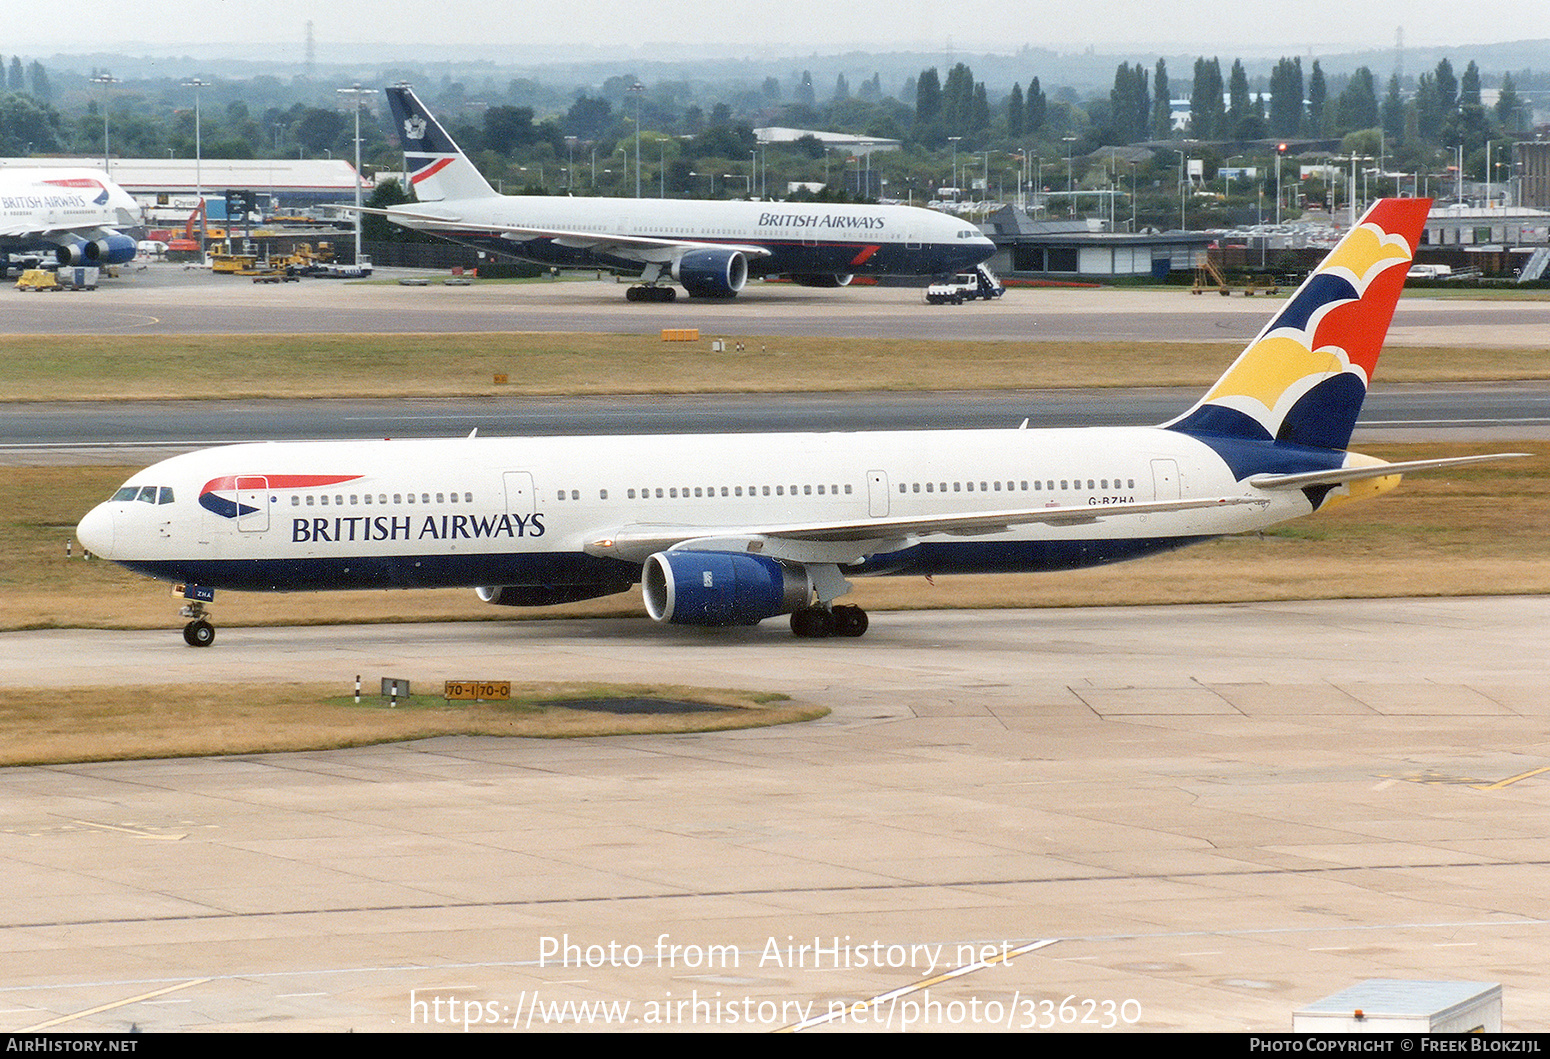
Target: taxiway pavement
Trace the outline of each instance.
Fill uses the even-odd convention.
[[[1369,976],[1502,982],[1509,1030],[1550,1031],[1550,989],[1543,974],[1550,910],[1542,881],[1550,858],[1549,599],[1499,598],[1305,602],[1217,606],[878,614],[863,641],[796,641],[776,627],[720,632],[660,628],[629,620],[226,630],[215,650],[189,651],[173,632],[47,631],[0,634],[0,683],[31,686],[299,679],[498,677],[688,682],[784,691],[834,710],[820,722],[736,733],[555,741],[449,738],[347,751],[0,769],[0,854],[8,879],[0,916],[0,1025],[9,1030],[371,1030],[491,1028],[780,1028],[909,986],[909,990],[825,1026],[984,1028],[1288,1030],[1293,1009]],[[938,975],[989,957],[990,963],[948,980]]]
[[[1281,299],[1192,297],[1185,288],[1166,290],[1012,288],[1000,301],[952,306],[926,306],[920,289],[872,287],[813,289],[782,283],[755,283],[732,301],[679,300],[665,306],[624,301],[625,285],[609,280],[401,287],[388,278],[365,282],[314,280],[272,286],[156,263],[106,282],[94,292],[7,295],[4,333],[130,335],[304,333],[564,332],[652,334],[663,328],[699,328],[705,337],[755,335],[858,337],[898,334],[929,340],[996,341],[1159,341],[1246,342],[1258,332]],[[1402,298],[1388,337],[1391,344],[1539,347],[1550,330],[1550,301]]]

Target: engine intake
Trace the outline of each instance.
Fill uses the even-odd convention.
[[[748,263],[744,254],[734,250],[700,249],[686,252],[673,264],[672,273],[674,279],[681,283],[691,296],[709,298],[731,298],[744,288],[748,277]]]
[[[837,288],[849,285],[853,278],[853,274],[792,274],[788,277],[798,285],[817,288]]]
[[[642,589],[648,615],[657,622],[707,626],[753,625],[764,619],[808,605],[813,589],[806,568],[788,566],[767,557],[738,553],[680,551],[655,553],[647,558],[642,573]]]

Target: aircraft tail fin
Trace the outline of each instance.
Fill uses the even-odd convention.
[[[497,191],[490,185],[407,85],[386,88],[388,100],[404,151],[406,169],[417,200],[427,202],[498,196]]]
[[[1327,449],[1344,449],[1348,444],[1379,357],[1411,261],[1432,203],[1430,199],[1386,199],[1376,202],[1305,281],[1197,406],[1165,426],[1187,434],[1255,440],[1274,440]]]

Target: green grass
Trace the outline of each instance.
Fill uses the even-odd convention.
[[[710,354],[709,343],[665,343],[650,335],[462,333],[429,335],[261,335],[239,336],[54,336],[44,343],[33,337],[0,336],[0,402],[69,400],[98,401],[242,398],[495,396],[508,395],[1003,389],[1085,386],[1208,386],[1239,351],[1237,343],[957,342],[740,336],[746,352]],[[1394,347],[1385,353],[1382,376],[1387,383],[1550,378],[1550,358],[1543,349],[1482,349],[1455,347]],[[495,375],[506,375],[510,382],[497,386]]]
[[[776,694],[679,686],[540,683],[514,684],[511,702],[450,703],[435,695],[417,695],[393,707],[375,695],[364,696],[360,705],[337,684],[303,683],[219,684],[199,683],[144,687],[0,688],[0,766],[52,764],[68,762],[324,750],[450,735],[516,736],[534,738],[578,738],[633,734],[670,734],[726,730],[792,723],[824,716],[830,711]],[[563,701],[643,697],[703,703],[714,710],[672,714],[629,714],[568,708]],[[414,673],[413,684],[434,684],[445,675]]]

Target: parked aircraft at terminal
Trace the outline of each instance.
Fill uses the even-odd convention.
[[[215,634],[203,610],[217,588],[266,591],[473,586],[488,603],[541,606],[623,592],[640,581],[648,614],[661,623],[745,625],[788,612],[798,636],[861,635],[869,621],[859,607],[837,604],[855,576],[1064,570],[1134,558],[1225,534],[1256,530],[1396,486],[1402,473],[1496,458],[1487,456],[1390,464],[1346,450],[1430,204],[1414,199],[1379,201],[1284,305],[1210,391],[1188,412],[1158,427],[512,438],[247,444],[180,455],[140,472],[80,522],[78,537],[91,552],[157,578],[186,582],[187,642],[207,646]]]
[[[133,259],[136,253],[136,238],[119,230],[142,225],[141,210],[132,197],[100,170],[76,168],[60,169],[0,169],[0,254],[53,253],[61,266],[122,264]]]
[[[630,300],[672,301],[676,280],[694,297],[733,298],[751,277],[782,275],[808,286],[833,287],[847,285],[854,275],[923,277],[944,276],[971,268],[991,257],[995,245],[972,224],[940,212],[910,206],[501,195],[488,182],[407,86],[387,88],[391,111],[405,150],[405,166],[418,203],[374,211],[403,226],[488,251],[550,266],[613,269],[641,274],[642,284],[628,289]]]

